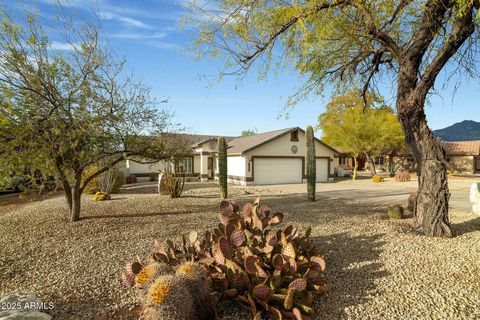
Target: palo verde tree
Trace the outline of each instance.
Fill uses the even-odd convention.
[[[364,100],[356,89],[343,95],[335,97],[327,104],[325,112],[319,116],[319,128],[321,128],[323,133],[323,139],[328,143],[344,152],[351,153],[354,159],[353,181],[356,179],[358,164],[357,158],[363,154],[369,160],[371,173],[376,174],[375,169],[373,156],[388,153],[402,146],[404,138],[401,126],[391,107],[385,106],[382,98],[372,93],[368,93]]]
[[[306,138],[306,153],[307,175],[307,192],[309,201],[315,201],[316,176],[316,160],[315,143],[314,132],[312,126],[308,125],[305,132]]]
[[[222,199],[226,199],[228,196],[227,184],[228,180],[227,171],[227,146],[226,141],[224,137],[219,137],[217,145],[218,159],[219,182],[220,186],[220,191]]]
[[[301,0],[295,1],[273,0],[221,0],[214,6],[208,1],[195,0],[192,4],[193,13],[190,19],[197,24],[199,35],[196,44],[200,55],[223,56],[226,60],[226,73],[245,73],[257,61],[263,74],[267,72],[270,66],[294,66],[306,79],[303,88],[292,96],[291,103],[303,98],[309,93],[323,93],[327,88],[341,91],[353,86],[363,87],[363,92],[375,87],[379,79],[389,79],[396,91],[396,109],[408,144],[418,164],[419,185],[416,210],[416,219],[419,229],[428,236],[452,237],[448,214],[448,200],[449,196],[445,155],[441,145],[433,136],[427,124],[424,106],[429,93],[433,90],[437,77],[443,69],[445,73],[460,71],[462,75],[476,75],[478,40],[478,0],[354,0]],[[445,68],[450,63],[454,68]]]
[[[90,181],[127,157],[140,156],[150,159],[158,159],[171,156],[175,149],[164,143],[164,136],[168,131],[171,115],[160,109],[155,101],[150,98],[149,89],[123,73],[124,62],[117,59],[100,41],[98,27],[89,23],[76,24],[65,15],[58,15],[55,31],[49,30],[65,41],[71,49],[67,51],[53,50],[45,28],[41,26],[36,16],[29,14],[24,23],[17,23],[3,10],[0,25],[0,115],[6,119],[0,130],[0,148],[3,161],[29,161],[53,170],[63,186],[70,213],[70,221],[77,221],[80,217],[81,194]],[[87,169],[100,163],[97,169],[86,175]],[[181,144],[175,144],[175,148],[179,148]]]

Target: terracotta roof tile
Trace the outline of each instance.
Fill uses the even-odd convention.
[[[460,156],[461,155],[479,155],[480,153],[480,140],[473,140],[471,141],[460,141],[450,142],[442,141],[442,143],[447,155],[455,156],[456,155]]]

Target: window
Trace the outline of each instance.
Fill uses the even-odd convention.
[[[348,163],[348,158],[346,157],[340,157],[339,160],[339,164],[342,165],[347,165]]]
[[[408,164],[412,164],[416,162],[415,161],[413,157],[408,157],[407,156],[406,161]]]
[[[385,158],[382,156],[376,156],[378,157],[374,157],[374,164],[377,165],[383,165],[385,162]]]
[[[447,164],[448,163],[452,162],[451,161],[451,158],[450,157],[446,157]]]
[[[185,157],[177,160],[176,167],[176,171],[180,173],[192,173],[193,171],[193,158],[191,157]]]
[[[298,131],[296,130],[294,131],[292,131],[291,134],[291,141],[299,141],[298,138]]]

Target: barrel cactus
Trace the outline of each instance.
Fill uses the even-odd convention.
[[[312,126],[308,125],[306,129],[306,150],[307,172],[307,185],[308,201],[315,201],[316,172],[316,163],[315,144],[314,135]]]
[[[227,145],[224,137],[219,137],[218,140],[218,162],[219,180],[221,196],[222,199],[226,199],[228,195],[227,188]]]
[[[312,307],[315,296],[329,290],[329,283],[324,277],[326,262],[315,243],[310,237],[311,229],[307,229],[303,235],[292,225],[282,228],[277,227],[283,222],[283,213],[274,213],[258,199],[252,204],[247,204],[241,209],[239,203],[228,201],[222,201],[219,212],[220,223],[212,230],[206,231],[202,237],[195,230],[182,237],[182,241],[173,241],[157,242],[152,258],[160,265],[167,264],[176,270],[173,275],[194,295],[186,296],[186,305],[192,304],[193,311],[191,319],[214,319],[215,309],[220,310],[228,309],[231,302],[241,303],[251,310],[253,318],[258,319],[272,316],[277,319],[289,318],[308,319],[315,316],[315,311]],[[138,274],[133,278],[143,280],[137,275],[142,273],[140,265],[136,262],[130,269]],[[151,287],[158,277],[154,275],[142,287]],[[158,288],[158,295],[154,298],[160,301],[162,291]],[[158,306],[152,311],[148,303],[147,311],[158,312]],[[147,270],[150,276],[153,270]],[[212,299],[212,292],[217,299]]]
[[[376,175],[372,177],[372,182],[376,183],[380,183],[385,181],[383,176],[380,176]]]
[[[389,218],[390,219],[402,219],[403,217],[404,210],[402,206],[397,204],[390,204],[388,207],[387,215]]]

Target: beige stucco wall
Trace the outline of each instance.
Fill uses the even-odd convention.
[[[455,173],[473,173],[474,171],[474,157],[472,156],[448,156],[446,157],[451,159],[447,166],[447,170],[450,172]]]
[[[129,170],[129,174],[142,174],[154,172],[154,173],[158,173],[159,171],[164,169],[167,163],[163,160],[153,164],[145,164],[136,162],[132,160],[126,160],[126,166]]]
[[[200,155],[195,155],[197,154],[193,155],[193,173],[200,173],[201,164],[200,161]]]
[[[299,141],[290,141],[290,134],[287,134],[275,140],[261,146],[245,154],[247,160],[249,162],[252,156],[280,156],[303,157],[306,155],[306,145],[305,134],[299,130],[298,135]],[[316,141],[315,148],[317,158],[318,157],[330,157],[331,160],[330,165],[330,174],[334,174],[334,163],[333,161],[335,153],[331,149]],[[297,153],[292,152],[292,146],[297,146]],[[248,177],[252,177],[252,171],[246,173]],[[248,162],[246,163],[248,170]]]
[[[231,176],[235,176],[244,177],[246,174],[246,159],[242,156],[228,156],[227,159],[227,174]]]

